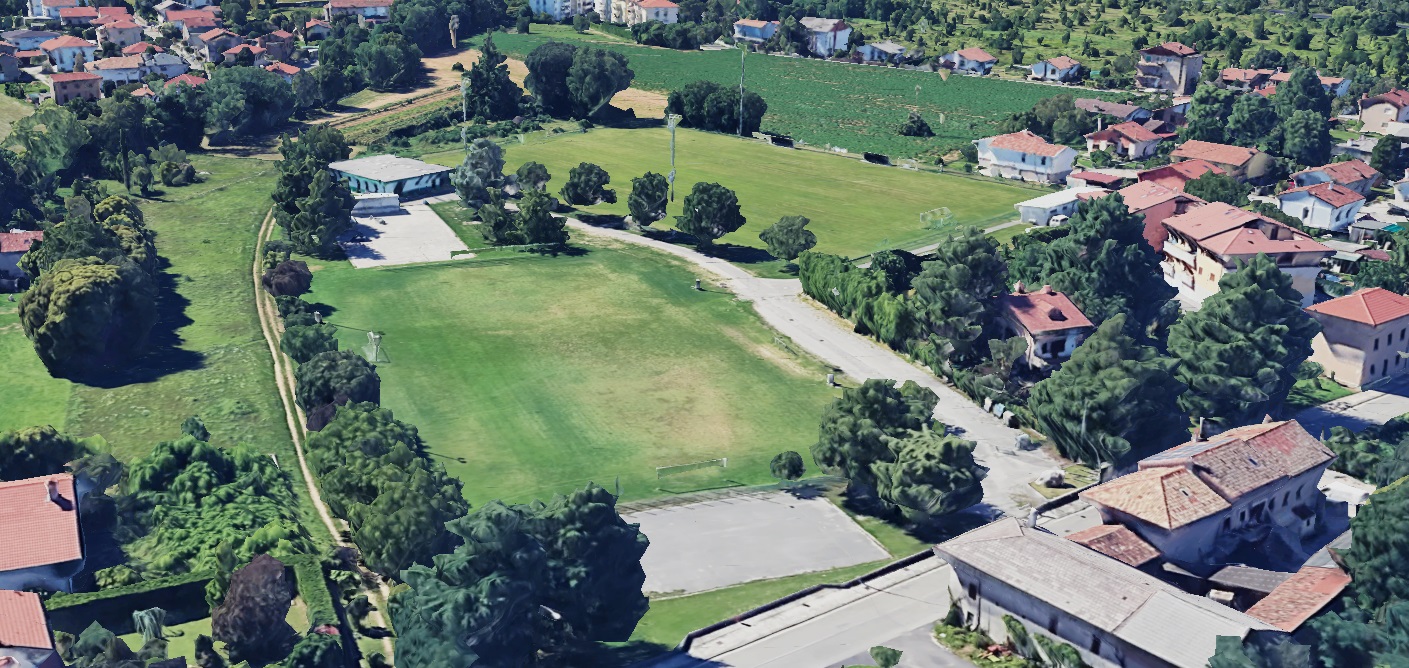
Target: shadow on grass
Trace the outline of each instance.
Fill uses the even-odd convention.
[[[619,229],[626,229],[627,226],[623,216],[610,214],[600,214],[581,211],[575,211],[575,218],[589,225],[596,227]]]
[[[901,530],[910,536],[924,543],[937,544],[989,523],[1002,516],[1002,511],[987,503],[982,502],[962,511],[922,523],[909,522],[904,517],[881,504],[879,500],[872,495],[846,491],[840,496],[843,507],[852,513],[881,520]]]

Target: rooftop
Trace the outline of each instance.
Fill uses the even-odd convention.
[[[1246,615],[1260,620],[1289,633],[1294,632],[1311,617],[1322,610],[1350,584],[1352,578],[1337,567],[1303,567],[1264,598],[1246,611]]]
[[[78,510],[73,477],[67,473],[0,483],[0,572],[17,570],[74,561],[83,558],[80,540]]]
[[[1178,42],[1166,42],[1159,45],[1141,50],[1140,52],[1155,55],[1171,55],[1183,57],[1193,55],[1199,52],[1193,48]]]
[[[13,232],[0,232],[0,253],[21,253],[27,251],[34,241],[42,241],[44,233],[40,231],[15,231]]]
[[[7,590],[0,590],[0,647],[35,649],[53,649],[53,642],[39,595],[33,593]]]
[[[1045,60],[1044,62],[1059,70],[1063,70],[1080,65],[1080,63],[1074,59],[1067,56],[1059,56]]]
[[[1093,186],[1082,186],[1080,187],[1072,187],[1042,195],[1038,197],[1018,203],[1015,207],[1033,207],[1046,209],[1069,203],[1080,198],[1081,195],[1089,193],[1108,192],[1105,188]]]
[[[184,73],[169,80],[164,84],[164,88],[168,88],[174,85],[185,84],[193,87],[197,87],[207,82],[208,79],[187,73]]]
[[[300,68],[283,62],[277,62],[264,67],[265,70],[278,74],[289,76],[296,75],[303,71]]]
[[[1206,599],[1185,593],[1145,573],[1072,542],[1038,529],[1026,527],[1017,519],[1005,518],[971,531],[933,548],[950,562],[960,562],[1060,610],[1180,668],[1204,668],[1218,636],[1245,637],[1251,630],[1273,630],[1268,624]]]
[[[1096,183],[1107,186],[1114,185],[1125,179],[1118,175],[1084,170],[1072,172],[1067,179],[1076,179],[1085,181],[1088,183]]]
[[[995,62],[998,60],[983,49],[978,47],[971,47],[956,51],[959,56],[965,59],[978,62]]]
[[[1250,425],[1229,430],[1205,440],[1193,440],[1141,460],[1138,467],[1142,470],[1171,470],[1194,471],[1200,479],[1225,499],[1233,500],[1276,481],[1295,476],[1325,464],[1336,457],[1332,452],[1294,420]]]
[[[1146,128],[1142,124],[1132,121],[1128,121],[1109,126],[1105,129],[1084,135],[1089,139],[1105,133],[1116,133],[1136,142],[1158,141],[1160,136]]]
[[[735,22],[734,25],[754,28],[763,28],[769,25],[776,25],[777,22],[773,22],[760,20],[746,19],[740,19]]]
[[[147,48],[151,48],[157,53],[165,52],[165,49],[155,44],[143,41],[131,45],[122,49],[122,53],[126,55],[138,55],[146,52]]]
[[[1204,203],[1200,198],[1185,193],[1165,186],[1155,181],[1142,181],[1123,188],[1118,191],[1124,200],[1129,210],[1133,212],[1146,210],[1172,200],[1181,199],[1196,203]]]
[[[1255,213],[1220,202],[1213,202],[1190,210],[1185,213],[1167,218],[1164,222],[1165,227],[1188,237],[1210,252],[1224,256],[1235,256],[1283,253],[1314,252],[1330,254],[1332,250],[1303,233]]]
[[[1139,172],[1138,177],[1140,181],[1154,180],[1156,181],[1169,178],[1178,179],[1181,183],[1198,178],[1209,172],[1217,174],[1226,174],[1223,169],[1206,160],[1200,159],[1191,159]]]
[[[1378,179],[1380,173],[1361,159],[1355,159],[1333,163],[1300,171],[1292,175],[1293,177],[1315,173],[1325,174],[1332,182],[1344,185],[1349,185],[1367,179]]]
[[[90,42],[80,38],[68,35],[64,35],[44,42],[40,45],[40,49],[44,51],[49,51],[64,48],[97,48]]]
[[[339,172],[373,180],[385,182],[407,179],[425,175],[447,172],[452,168],[427,163],[417,160],[391,155],[379,155],[330,163],[328,167]]]
[[[1105,507],[1115,509],[1165,529],[1182,527],[1230,508],[1230,504],[1196,476],[1183,468],[1157,468],[1133,472],[1080,492],[1080,498]]]
[[[139,54],[137,55],[123,56],[100,59],[89,63],[87,67],[91,70],[108,70],[139,69],[143,64],[143,56]]]
[[[1046,284],[1036,291],[1027,292],[1019,282],[1012,294],[1001,296],[1001,306],[1019,324],[1033,334],[1094,327],[1092,323],[1065,294],[1056,291]]]
[[[1054,157],[1065,151],[1074,151],[1070,147],[1054,144],[1028,130],[996,136],[988,139],[990,147],[999,148],[1048,157]]]
[[[71,18],[96,18],[98,15],[97,8],[84,6],[82,7],[67,7],[59,9],[60,19]]]
[[[1074,101],[1074,105],[1078,108],[1091,113],[1100,113],[1122,118],[1126,118],[1142,109],[1136,105],[1118,103],[1092,98],[1081,98]]]
[[[264,48],[256,45],[246,44],[241,44],[223,51],[223,55],[232,56],[236,56],[246,51],[256,55],[262,54],[266,52]]]
[[[1170,154],[1172,158],[1181,159],[1199,159],[1218,164],[1237,166],[1244,165],[1260,152],[1256,149],[1196,140],[1190,140],[1181,145]]]
[[[807,29],[814,32],[837,32],[849,28],[844,20],[814,17],[805,17],[799,20],[799,23]]]
[[[1064,536],[1066,539],[1085,546],[1128,565],[1137,568],[1160,557],[1160,553],[1131,530],[1121,525],[1099,525]]]
[[[1290,189],[1278,194],[1279,200],[1288,196],[1300,193],[1305,193],[1337,209],[1358,202],[1362,201],[1366,198],[1359,193],[1339,183],[1324,182]]]
[[[1364,109],[1375,104],[1382,103],[1386,103],[1398,108],[1403,108],[1409,105],[1409,91],[1401,89],[1394,89],[1376,96],[1368,97],[1360,100],[1360,108]]]
[[[1377,326],[1409,316],[1409,298],[1380,287],[1375,287],[1361,290],[1308,307],[1307,311],[1373,326]]]
[[[55,83],[68,83],[77,81],[98,80],[102,78],[101,76],[90,72],[74,72],[72,73],[55,73],[51,75],[51,81]]]

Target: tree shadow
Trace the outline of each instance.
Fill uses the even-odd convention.
[[[754,264],[774,261],[776,258],[763,249],[733,244],[713,244],[706,247],[696,247],[701,253],[737,264]]]
[[[964,510],[925,522],[910,522],[898,513],[883,505],[874,495],[858,493],[849,489],[841,495],[841,505],[852,513],[877,519],[901,530],[910,536],[922,542],[933,544],[941,543],[989,523],[1005,515],[1001,510],[985,502],[981,502]]]
[[[625,666],[643,668],[648,665],[653,665],[674,649],[657,643],[635,640],[622,643],[615,643],[598,645],[575,657],[572,665],[584,668],[619,668]],[[712,662],[693,664],[702,667],[721,665]]]
[[[578,211],[575,217],[578,220],[594,227],[598,227],[620,229],[626,229],[627,225],[623,216],[611,214],[601,214]]]
[[[154,280],[158,286],[157,320],[149,335],[145,352],[125,366],[108,367],[76,372],[68,377],[75,382],[97,388],[110,389],[131,384],[153,382],[171,374],[198,369],[204,365],[204,354],[181,347],[184,342],[178,331],[194,322],[186,313],[191,301],[178,291],[177,282],[180,275],[171,273],[169,259],[159,255]]]

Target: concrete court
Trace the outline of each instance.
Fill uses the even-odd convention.
[[[644,590],[649,593],[694,593],[751,581],[825,570],[887,559],[891,556],[845,513],[824,498],[801,500],[783,492],[764,495],[738,497],[642,511],[624,516],[625,521],[638,524],[651,543],[641,562],[646,574]]]
[[[401,213],[382,216],[354,218],[357,228],[343,240],[342,245],[352,265],[356,268],[378,267],[451,260],[452,252],[464,251],[468,248],[440,217],[422,200],[403,203]],[[354,243],[347,240],[358,235],[369,237],[369,242]],[[462,253],[461,258],[471,257]]]

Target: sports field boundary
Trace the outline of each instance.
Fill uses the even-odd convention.
[[[840,476],[825,475],[805,479],[790,483],[773,483],[744,487],[732,487],[674,494],[667,496],[644,499],[618,504],[617,508],[619,513],[624,514],[656,510],[713,501],[720,501],[734,498],[763,496],[781,491],[811,486],[834,487],[846,484],[846,479]]]

